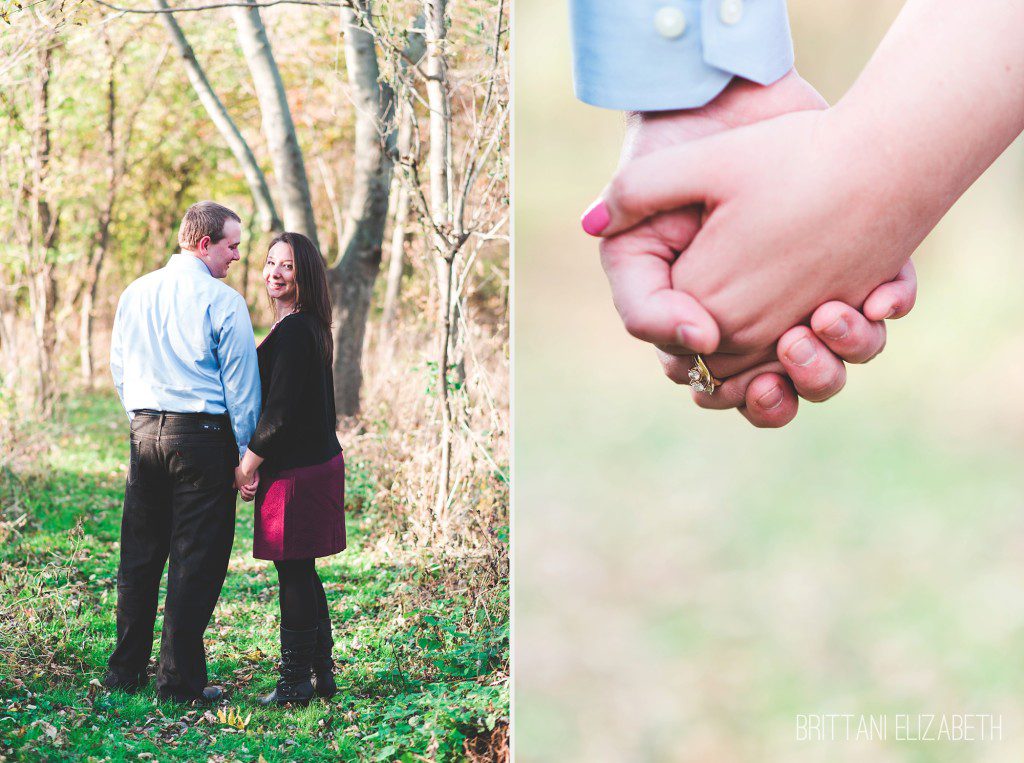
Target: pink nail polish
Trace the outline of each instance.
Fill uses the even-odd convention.
[[[607,207],[603,200],[599,199],[592,204],[583,215],[581,222],[583,230],[588,234],[594,236],[598,236],[608,225],[610,221],[610,215]]]

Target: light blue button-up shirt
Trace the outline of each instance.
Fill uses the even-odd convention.
[[[715,98],[736,75],[766,86],[779,79],[793,67],[794,56],[785,0],[570,0],[573,45],[575,90],[578,98],[593,105],[620,110],[650,111],[701,107]],[[666,18],[676,23],[664,24]],[[680,13],[686,22],[679,23]]]
[[[256,426],[260,411],[261,391],[254,335],[245,301],[239,293],[211,275],[204,262],[187,253],[174,254],[165,267],[141,277],[126,288],[119,301],[113,326],[110,367],[117,392],[130,418],[134,410],[147,409],[171,412],[229,414],[239,452],[243,454]]]

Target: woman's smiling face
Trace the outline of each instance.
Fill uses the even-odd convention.
[[[273,299],[288,303],[295,302],[297,295],[297,287],[295,277],[294,257],[290,246],[283,242],[278,242],[269,250],[263,273],[265,283],[269,296]]]

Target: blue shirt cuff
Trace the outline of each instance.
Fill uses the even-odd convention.
[[[736,75],[766,86],[779,79],[793,67],[793,51],[785,0],[570,0],[573,41],[574,83],[578,99],[604,108],[650,111],[701,107],[714,99]],[[666,35],[665,24],[659,24],[659,13],[677,22]],[[678,34],[680,15],[686,21]]]

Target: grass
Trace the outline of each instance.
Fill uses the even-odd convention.
[[[108,692],[97,685],[113,643],[120,515],[127,450],[127,421],[114,396],[98,395],[69,398],[62,418],[37,431],[16,458],[0,466],[0,760],[206,760],[217,761],[491,759],[508,741],[508,579],[466,561],[378,542],[375,473],[356,458],[349,458],[349,504],[359,508],[348,515],[348,550],[319,563],[335,625],[339,696],[299,709],[262,709],[255,700],[274,685],[278,619],[277,582],[271,563],[251,559],[252,505],[239,502],[234,550],[226,583],[206,637],[210,682],[225,686],[229,695],[219,706],[204,708],[156,701],[152,684],[136,695]]]

